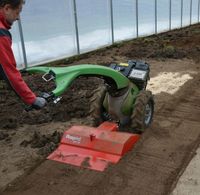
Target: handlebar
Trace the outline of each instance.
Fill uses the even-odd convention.
[[[44,98],[47,102],[47,103],[52,102],[55,104],[56,104],[63,98],[61,97],[54,97],[56,96],[52,93],[48,93],[44,92],[42,93],[41,93],[40,97]],[[34,109],[35,109],[32,105],[31,106],[27,106],[25,107],[25,111],[29,112],[30,111]]]

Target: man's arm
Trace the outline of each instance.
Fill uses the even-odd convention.
[[[24,81],[19,71],[17,70],[16,65],[15,59],[11,48],[11,42],[10,37],[6,36],[0,36],[0,73],[4,80],[5,79],[11,87],[16,93],[22,99],[24,103],[31,105],[36,101],[36,97],[35,95],[30,89]]]

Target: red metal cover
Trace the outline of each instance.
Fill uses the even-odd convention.
[[[103,171],[107,167],[109,163],[117,163],[124,154],[131,150],[133,146],[137,141],[139,139],[139,135],[135,134],[128,133],[122,132],[117,132],[118,128],[116,123],[105,122],[97,128],[85,126],[73,126],[68,130],[64,134],[62,138],[59,146],[52,154],[48,156],[48,159],[55,160],[61,162],[83,167],[89,168],[94,170]]]

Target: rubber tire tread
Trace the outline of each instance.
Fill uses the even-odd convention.
[[[105,97],[106,91],[106,87],[102,85],[100,86],[96,89],[93,91],[93,95],[90,99],[89,102],[90,100],[90,108],[89,113],[92,119],[92,122],[94,126],[98,126],[100,124],[104,121],[102,116],[103,110],[103,102]]]
[[[143,91],[142,89],[138,95],[135,102],[133,111],[131,117],[131,131],[134,133],[139,133],[139,134],[143,133],[146,128],[150,126],[151,123],[153,118],[154,108],[154,102],[152,92],[147,90]],[[144,119],[145,121],[145,109],[147,104],[149,104],[150,103],[152,107],[152,113],[151,118],[148,124],[145,124]]]

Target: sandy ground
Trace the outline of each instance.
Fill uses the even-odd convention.
[[[200,189],[200,172],[198,171],[200,168],[200,148],[198,148],[194,157],[183,174],[180,178],[175,189],[174,189],[172,194],[170,195],[189,195],[187,194],[195,195],[199,195]]]
[[[180,31],[176,31],[158,36],[146,38],[132,42],[109,49],[90,54],[70,64],[88,63],[101,64],[106,64],[113,61],[126,61],[129,59],[141,59],[143,55],[146,61],[151,64],[151,79],[147,86],[155,96],[155,114],[152,126],[144,133],[134,149],[123,158],[118,165],[110,166],[104,173],[100,173],[75,167],[69,165],[65,165],[45,160],[45,157],[56,148],[62,133],[73,124],[91,124],[88,114],[88,109],[87,98],[91,96],[92,90],[101,82],[98,80],[81,80],[74,84],[68,93],[65,95],[63,103],[56,107],[50,106],[43,111],[36,111],[29,113],[24,112],[20,103],[20,105],[10,96],[13,102],[1,100],[1,107],[0,118],[1,122],[0,135],[0,193],[5,194],[112,194],[169,194],[173,188],[180,174],[188,164],[200,142],[199,122],[200,106],[199,102],[200,94],[199,90],[200,85],[199,72],[200,67],[199,58],[199,49],[196,43],[200,42],[199,33],[199,25]],[[32,88],[38,90],[38,82],[31,84]],[[25,79],[29,79],[29,77],[25,75]],[[170,50],[166,45],[170,45]],[[10,93],[5,92],[6,96]]]

